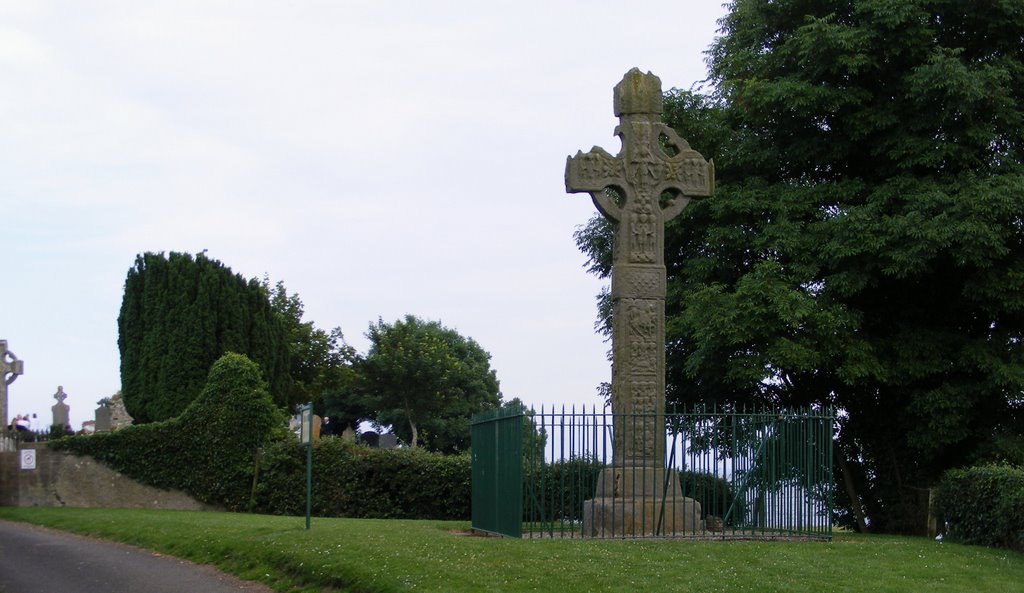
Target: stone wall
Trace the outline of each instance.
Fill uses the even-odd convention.
[[[20,470],[20,454],[16,452],[0,452],[0,506],[42,507],[132,508],[187,510],[215,510],[214,507],[201,503],[181,492],[162,490],[139,483],[118,473],[88,457],[82,457],[59,451],[52,451],[43,444],[28,443],[20,447],[36,449],[36,470]]]

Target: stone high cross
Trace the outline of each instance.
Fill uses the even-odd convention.
[[[619,467],[664,466],[664,429],[662,420],[665,403],[665,320],[666,270],[664,264],[664,224],[682,211],[692,197],[711,196],[714,186],[714,166],[661,120],[662,104],[661,80],[653,74],[633,68],[614,89],[614,113],[620,120],[615,132],[623,144],[617,157],[598,147],[566,159],[566,192],[589,192],[598,210],[617,225],[614,238],[611,292],[613,307],[613,361],[612,412],[618,419],[612,460]]]
[[[9,351],[6,340],[0,340],[0,419],[4,423],[1,425],[4,429],[8,427],[8,399],[7,386],[14,382],[19,375],[23,374],[23,362],[16,357],[13,353]]]

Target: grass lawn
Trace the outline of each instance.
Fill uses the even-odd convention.
[[[313,518],[311,531],[304,530],[304,518],[221,513],[57,508],[0,508],[0,517],[126,542],[200,563],[209,563],[247,579],[261,580],[285,592],[353,592],[366,593],[416,591],[446,593],[473,592],[707,592],[847,592],[1012,593],[1024,591],[1024,554],[910,538],[838,534],[832,543],[790,542],[523,540],[459,536],[450,532],[469,528],[467,523]]]

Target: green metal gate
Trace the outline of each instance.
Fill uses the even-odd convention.
[[[524,408],[503,408],[473,416],[471,429],[472,455],[471,483],[472,493],[472,525],[475,530],[517,538],[522,536],[522,493],[523,489],[522,452],[523,419],[526,413]]]

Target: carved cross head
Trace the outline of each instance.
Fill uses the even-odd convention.
[[[0,340],[0,381],[6,385],[11,384],[19,375],[23,374],[23,362],[12,353],[8,349],[6,340]]]
[[[587,153],[579,152],[567,159],[565,178],[567,193],[589,192],[600,213],[619,224],[614,251],[615,263],[663,264],[664,224],[679,214],[692,197],[711,196],[714,188],[714,166],[661,120],[662,96],[660,79],[649,72],[645,74],[634,67],[614,89],[614,112],[620,121],[614,132],[622,141],[622,148],[615,157],[596,145]]]

